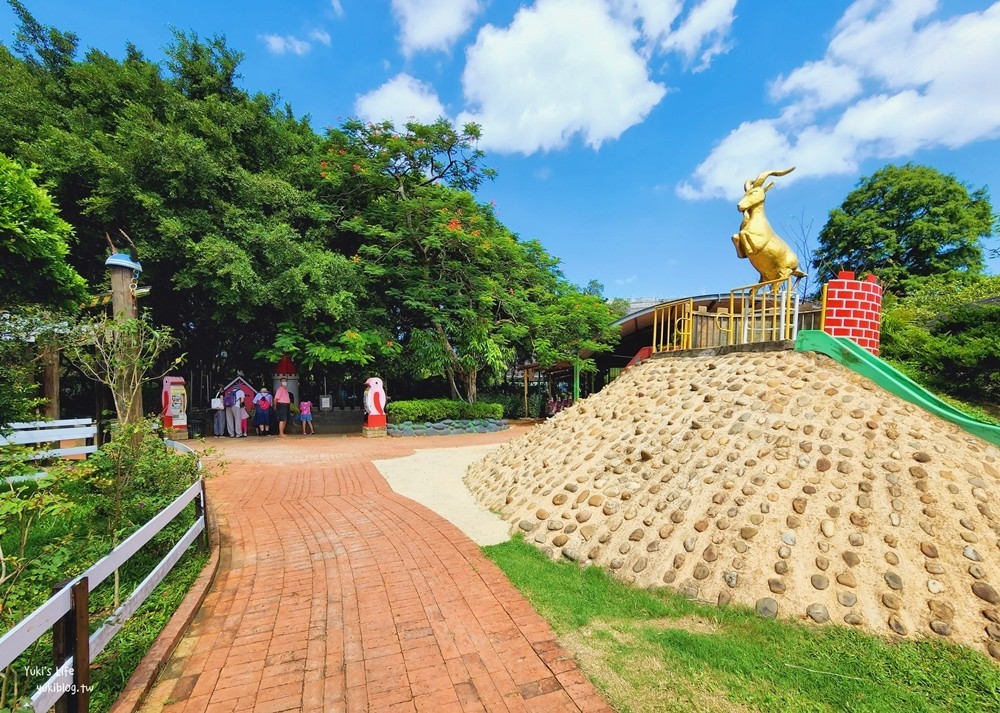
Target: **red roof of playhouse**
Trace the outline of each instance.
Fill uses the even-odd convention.
[[[245,396],[249,396],[251,397],[256,396],[258,392],[242,377],[237,377],[223,387],[223,393],[227,393],[239,387],[244,391]]]
[[[280,375],[297,375],[297,372],[292,361],[287,354],[282,356],[275,369],[275,374]]]

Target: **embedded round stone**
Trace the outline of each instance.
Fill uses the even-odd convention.
[[[707,562],[715,562],[718,558],[718,550],[714,544],[708,546],[703,553],[703,559]]]
[[[640,528],[633,531],[629,536],[629,540],[633,542],[637,542],[641,540],[644,536],[644,530]]]
[[[589,510],[581,510],[576,514],[575,519],[580,523],[586,523],[591,517],[593,513]]]
[[[809,606],[806,611],[808,617],[815,622],[820,624],[828,622],[830,618],[827,607],[818,603],[814,603]]]
[[[1000,596],[993,587],[986,583],[981,581],[978,581],[972,584],[972,590],[975,595],[981,599],[991,604],[1000,604]]]
[[[837,595],[838,602],[845,607],[852,607],[857,601],[857,596],[853,592],[847,591],[840,591]]]
[[[972,561],[977,562],[982,561],[981,555],[975,549],[970,546],[963,547],[963,556]]]
[[[907,635],[908,631],[906,627],[900,619],[897,616],[893,615],[888,618],[888,626],[893,632],[902,637]]]
[[[903,583],[899,574],[891,571],[885,573],[884,578],[887,585],[892,589],[897,591],[902,589]]]
[[[820,574],[813,574],[810,580],[813,587],[818,590],[824,590],[828,588],[829,584],[829,580],[827,576]]]
[[[929,624],[930,629],[935,633],[942,636],[950,636],[952,629],[948,623],[940,620],[932,620]]]
[[[767,618],[775,618],[778,610],[778,604],[774,598],[766,597],[758,600],[755,605],[756,612],[762,617]]]
[[[538,523],[525,519],[524,519],[519,522],[519,528],[527,532],[533,531],[536,527]]]
[[[860,533],[851,533],[848,538],[849,542],[852,546],[859,547],[864,545],[864,536]]]
[[[549,515],[548,511],[544,509],[537,510],[535,515],[538,520],[544,520],[548,519]]]
[[[969,567],[968,571],[970,575],[976,579],[982,579],[986,577],[986,573],[982,566],[978,564],[974,564]]]
[[[931,461],[931,457],[928,453],[918,451],[913,454],[913,458],[918,462],[923,463],[927,463]]]
[[[842,555],[842,557],[848,566],[853,567],[860,563],[860,557],[855,552],[851,551],[845,551]]]
[[[831,461],[824,457],[822,457],[817,460],[816,465],[817,470],[821,472],[825,472],[831,469],[832,465]]]
[[[694,578],[698,580],[702,580],[708,577],[710,573],[710,569],[704,563],[700,562],[695,566],[693,574]]]
[[[768,579],[768,586],[771,592],[777,594],[783,594],[786,590],[786,586],[782,580],[776,578]]]
[[[817,568],[822,571],[826,571],[829,567],[830,563],[829,559],[824,556],[820,555],[816,557],[815,563]]]
[[[820,529],[823,535],[827,537],[832,537],[835,531],[835,525],[833,521],[828,519],[823,519],[820,524]]]
[[[552,497],[552,503],[557,506],[561,505],[567,502],[569,496],[564,492],[559,492]]]
[[[857,587],[857,581],[855,576],[850,570],[837,575],[836,580],[841,585],[853,588]]]
[[[897,610],[901,608],[902,604],[902,600],[898,595],[891,593],[886,593],[881,597],[883,605],[892,610]]]
[[[945,587],[943,583],[938,580],[932,579],[927,580],[927,587],[928,591],[932,594],[938,594],[944,591]]]
[[[638,573],[644,570],[648,563],[648,559],[645,557],[640,557],[632,567],[633,572]]]
[[[952,606],[944,602],[937,600],[928,600],[928,607],[932,614],[935,618],[946,622],[950,622],[953,620],[955,612]]]
[[[569,538],[564,534],[559,534],[552,540],[552,544],[556,547],[561,547],[566,544]]]
[[[739,579],[739,574],[733,571],[725,572],[723,579],[730,588],[734,588],[738,585]]]
[[[792,502],[792,506],[795,513],[800,515],[804,513],[807,505],[806,499],[801,497],[795,498]]]
[[[843,619],[845,623],[854,626],[858,626],[864,624],[864,618],[859,614],[854,612],[850,612],[845,615]]]
[[[741,527],[739,533],[741,538],[745,540],[751,540],[759,532],[755,527],[745,526]]]

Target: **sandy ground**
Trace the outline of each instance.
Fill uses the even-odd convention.
[[[479,460],[503,444],[422,450],[410,456],[388,460],[378,460],[373,463],[395,492],[422,504],[449,521],[461,530],[480,546],[496,544],[510,540],[510,525],[500,517],[479,504],[463,482],[468,465]]]

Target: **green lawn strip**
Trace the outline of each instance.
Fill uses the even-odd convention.
[[[189,551],[185,555],[111,641],[107,647],[95,661],[92,675],[91,712],[107,711],[121,693],[126,683],[182,601],[193,583],[201,573],[208,560],[208,554]]]
[[[552,562],[530,544],[517,540],[484,549],[564,640],[585,648],[580,660],[613,705],[621,711],[682,710],[693,705],[700,710],[819,711],[1000,711],[1000,669],[981,653],[937,641],[891,643],[841,626],[818,627],[763,619],[743,607],[718,608],[695,603],[664,591],[648,592],[619,583],[599,568]]]

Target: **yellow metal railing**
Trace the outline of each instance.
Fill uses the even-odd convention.
[[[821,298],[821,313],[819,330],[825,332],[825,321],[827,310],[827,294],[828,284],[824,284],[822,287]]]
[[[793,277],[782,280],[760,283],[731,290],[728,313],[721,311],[715,316],[720,331],[727,333],[729,345],[748,344],[774,341],[793,340],[797,337],[799,299],[793,287]]]
[[[693,302],[692,297],[664,304],[659,306],[654,310],[653,337],[652,349],[653,353],[686,349],[691,349]]]

